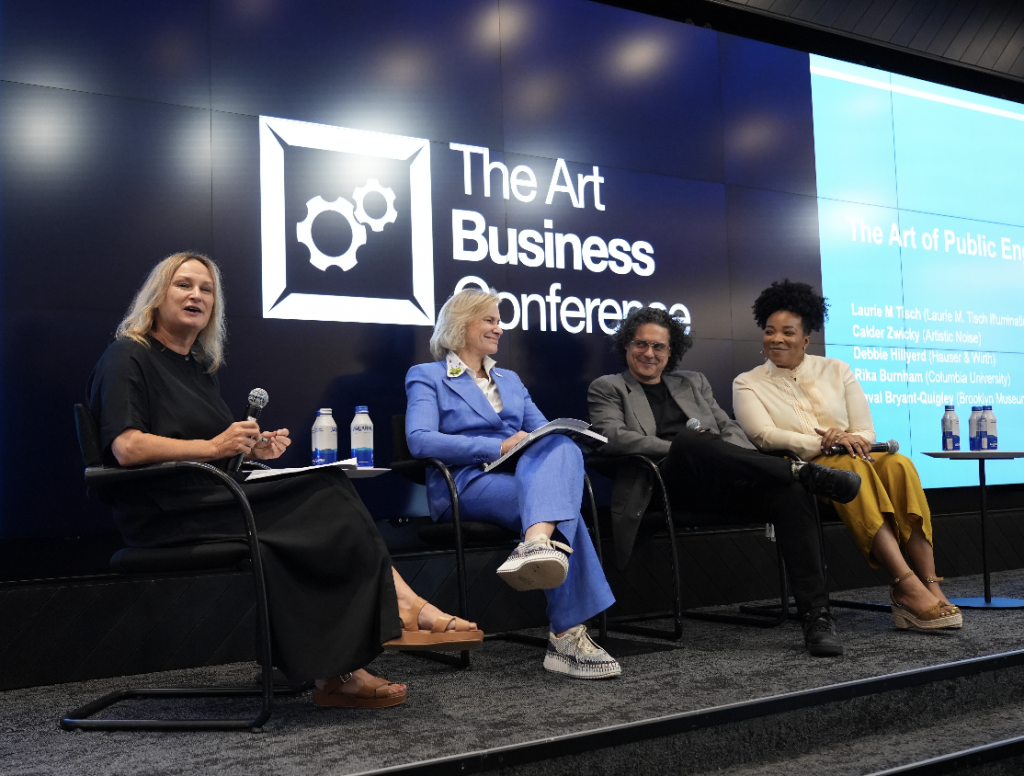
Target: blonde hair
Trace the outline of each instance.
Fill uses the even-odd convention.
[[[118,326],[116,332],[116,337],[131,339],[147,347],[150,343],[146,336],[153,330],[156,307],[161,304],[176,272],[188,261],[197,261],[205,266],[213,279],[214,293],[214,303],[209,322],[199,334],[196,340],[202,351],[202,358],[207,363],[207,373],[213,373],[223,365],[226,331],[221,276],[217,265],[206,255],[190,252],[181,252],[170,255],[155,266],[136,295],[125,317]]]
[[[431,356],[439,360],[445,358],[448,351],[457,352],[465,348],[465,337],[467,326],[471,321],[487,312],[490,308],[499,304],[500,300],[496,291],[492,288],[486,291],[476,288],[466,288],[449,298],[440,310],[430,341]]]

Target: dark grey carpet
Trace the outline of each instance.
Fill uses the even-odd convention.
[[[507,643],[488,643],[474,653],[474,669],[464,672],[402,655],[384,655],[371,668],[377,673],[410,684],[410,699],[404,706],[378,711],[324,710],[313,707],[308,697],[282,698],[275,707],[275,715],[263,733],[65,733],[55,725],[59,715],[116,687],[210,683],[243,684],[251,682],[256,667],[246,664],[0,692],[0,769],[5,774],[139,774],[143,773],[334,774],[351,773],[651,718],[1024,647],[1024,611],[967,612],[963,631],[940,634],[894,631],[891,615],[849,610],[836,610],[848,653],[841,659],[813,659],[805,653],[796,624],[765,630],[691,621],[677,651],[626,658],[622,679],[590,683],[566,679],[543,672],[540,649]],[[877,757],[850,750],[847,766],[834,759],[836,752],[803,754],[808,760],[780,767],[767,761],[724,772],[733,774],[778,773],[865,773],[908,760],[888,758],[884,753],[892,745],[869,741],[864,746]],[[978,724],[989,741],[1022,732],[1018,712],[997,709]],[[996,595],[1024,597],[1024,570],[993,575]],[[922,742],[910,737],[912,751],[936,754],[934,741],[950,752],[952,730],[974,722],[963,721]],[[186,713],[237,713],[248,707],[238,703],[213,705],[208,701],[184,701],[179,708]],[[966,577],[946,583],[948,595],[977,595],[981,578]],[[166,707],[139,703],[118,707],[139,717],[167,713]],[[844,592],[844,598],[884,601],[885,589]],[[931,709],[907,708],[906,716],[929,716]],[[974,734],[961,736],[967,743],[987,743]]]

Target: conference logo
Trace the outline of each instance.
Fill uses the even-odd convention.
[[[434,322],[434,283],[429,140],[263,116],[259,117],[262,238],[263,316],[269,318],[432,326]]]

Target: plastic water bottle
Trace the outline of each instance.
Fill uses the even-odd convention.
[[[992,409],[992,405],[984,405],[982,414],[983,426],[979,423],[979,440],[982,444],[980,449],[985,450],[994,450],[998,449],[998,442],[997,421]],[[984,429],[984,436],[982,436],[981,431],[982,426]]]
[[[338,462],[337,424],[333,417],[331,408],[322,408],[318,410],[316,421],[312,428],[312,465],[321,465]]]
[[[959,420],[953,405],[945,405],[945,410],[942,420],[942,450],[947,451],[960,450],[960,435]]]
[[[351,443],[352,457],[356,458],[357,467],[373,467],[373,424],[368,414],[368,407],[364,405],[358,405],[350,428],[351,432]]]
[[[972,406],[972,412],[969,419],[969,449],[975,451],[979,449],[978,436],[978,421],[982,414],[982,406]]]

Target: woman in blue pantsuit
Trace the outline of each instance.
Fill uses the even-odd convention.
[[[620,665],[587,636],[585,622],[610,606],[614,601],[579,509],[582,497],[584,471],[581,450],[568,438],[557,434],[544,437],[523,451],[514,472],[484,472],[483,465],[498,458],[546,421],[515,372],[496,368],[492,358],[502,334],[497,293],[467,288],[450,298],[440,311],[431,342],[431,352],[439,361],[412,367],[405,378],[408,401],[406,428],[409,447],[415,458],[438,458],[450,467],[458,489],[462,519],[494,522],[519,531],[523,540],[497,573],[517,590],[545,589],[551,628],[544,668],[578,678],[604,678],[621,674]],[[426,484],[432,519],[451,520],[451,506],[444,478],[431,470]]]

